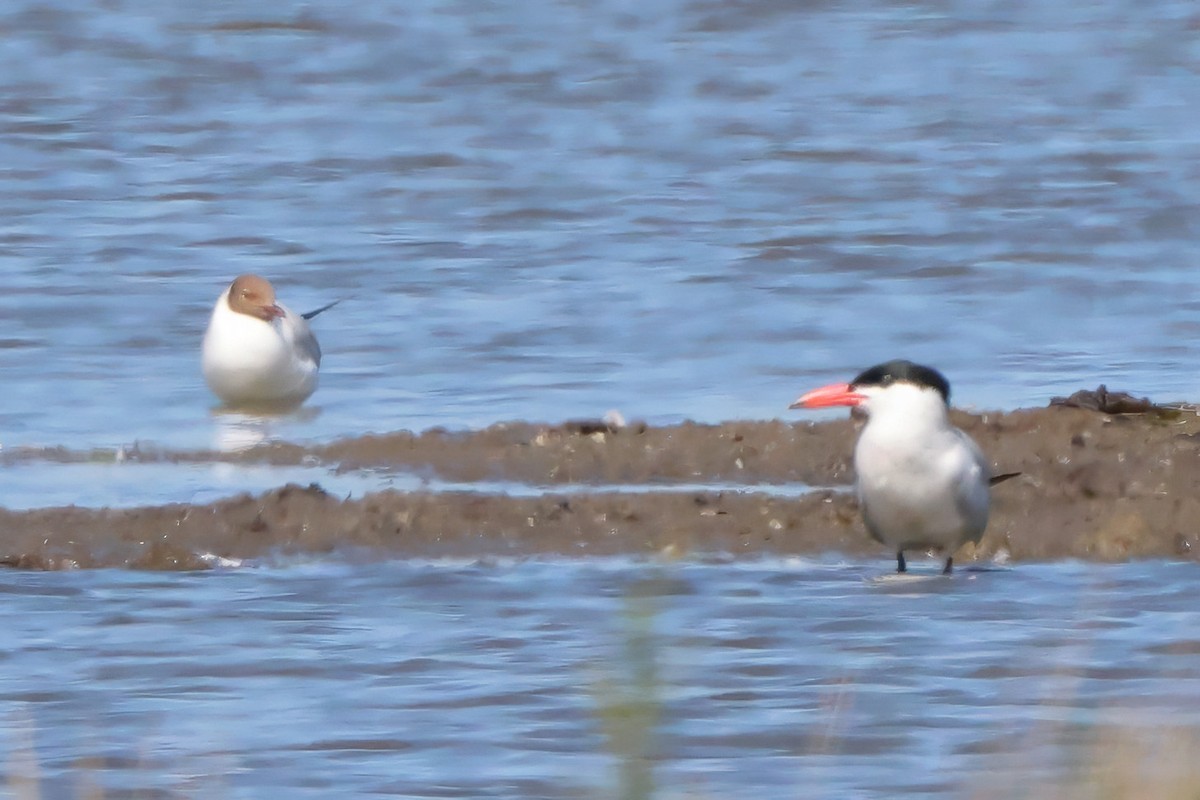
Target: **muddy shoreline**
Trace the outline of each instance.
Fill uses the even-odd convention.
[[[173,504],[135,509],[50,508],[27,511],[0,510],[0,563],[16,568],[53,569],[121,566],[146,569],[205,569],[217,563],[296,553],[365,552],[386,557],[628,553],[680,558],[700,551],[737,555],[839,553],[888,561],[890,555],[866,536],[850,491],[852,449],[858,423],[850,419],[819,423],[800,419],[612,428],[601,423],[501,424],[475,432],[432,431],[365,436],[312,447],[276,443],[235,454],[126,450],[120,457],[149,464],[220,461],[285,465],[317,462],[340,470],[400,470],[456,482],[505,481],[547,486],[545,493],[525,497],[481,492],[379,492],[352,499],[337,498],[317,486],[290,486],[204,505]],[[1052,407],[987,414],[954,413],[954,420],[979,442],[999,472],[1020,471],[1023,475],[994,488],[992,521],[980,546],[960,549],[955,563],[1075,558],[1110,561],[1138,558],[1196,559],[1200,546],[1200,417],[1196,413],[1108,414],[1078,408]],[[61,461],[94,460],[97,454],[53,450],[4,454],[11,469],[24,459]],[[739,490],[671,490],[679,484],[726,484]],[[656,491],[599,490],[627,484],[654,484]],[[800,486],[822,487],[806,493],[766,491],[772,486]]]

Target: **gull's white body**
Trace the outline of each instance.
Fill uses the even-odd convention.
[[[939,549],[950,555],[965,542],[980,542],[987,525],[990,501],[990,467],[976,444],[950,422],[945,401],[936,391],[906,383],[896,383],[889,386],[859,389],[866,398],[862,406],[869,416],[855,448],[854,461],[857,477],[857,491],[865,523],[872,537],[898,552],[908,549]]]
[[[321,351],[305,317],[278,303],[282,316],[269,321],[232,309],[229,302],[230,289],[226,288],[214,307],[202,346],[202,366],[205,379],[212,391],[229,406],[265,404],[299,405],[317,389]]]

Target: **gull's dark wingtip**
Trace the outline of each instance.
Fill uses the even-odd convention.
[[[340,303],[342,301],[339,299],[319,308],[302,314],[301,316],[306,320],[310,320],[325,311]]]

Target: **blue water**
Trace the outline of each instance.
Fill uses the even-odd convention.
[[[1200,727],[1199,614],[1192,589],[1200,576],[1196,564],[1046,565],[941,578],[932,565],[924,581],[879,581],[878,565],[769,559],[739,563],[654,564],[626,559],[292,564],[191,575],[136,574],[123,571],[0,575],[7,622],[0,644],[0,744],[8,753],[2,785],[14,786],[25,763],[37,763],[43,797],[82,797],[79,787],[100,786],[105,796],[338,797],[617,797],[639,769],[658,797],[1012,797],[1083,773],[1116,757],[1096,736],[1110,726],[1135,743],[1175,727]],[[1161,775],[1180,765],[1161,755],[1147,766]]]
[[[1200,398],[1196,248],[1200,199],[1200,43],[1192,1],[1075,0],[1041,3],[747,0],[279,3],[16,0],[0,8],[0,478],[6,507],[190,502],[312,477],[348,493],[411,485],[414,477],[211,465],[52,464],[8,457],[26,444],[85,452],[144,444],[233,449],[267,438],[314,442],[375,431],[598,416],[611,409],[656,423],[780,417],[799,392],[900,355],[941,367],[960,406],[1011,409],[1101,383],[1164,400]],[[0,788],[27,797],[265,797],[1014,797],[1088,774],[1087,765],[1117,763],[1108,741],[1200,740],[1195,564],[1040,565],[912,583],[879,580],[879,562],[557,560],[376,563],[372,554],[323,554],[202,574],[0,573]],[[321,387],[300,415],[262,422],[215,414],[197,364],[207,312],[226,284],[240,272],[260,272],[300,311],[342,299],[314,325],[325,352]],[[1144,760],[1151,777],[1178,770],[1167,747]]]
[[[941,366],[964,406],[1010,409],[1101,382],[1163,400],[1200,397],[1195,255],[1200,168],[1193,110],[1200,105],[1193,3],[1073,2],[1046,4],[828,2],[516,3],[279,3],[257,10],[232,2],[118,5],[55,0],[8,4],[0,15],[0,269],[1,445],[113,446],[142,440],[189,448],[222,440],[198,369],[198,345],[211,303],[233,275],[252,270],[276,281],[282,300],[302,310],[342,298],[315,326],[327,356],[310,415],[277,422],[272,435],[305,441],[401,428],[481,426],[502,419],[558,420],[614,410],[653,421],[780,417],[799,391],[901,355]]]
[[[367,493],[388,490],[407,492],[468,492],[515,497],[535,497],[550,493],[612,493],[643,494],[689,492],[749,492],[766,496],[795,498],[821,488],[847,491],[847,487],[813,487],[799,482],[778,484],[712,481],[688,483],[532,483],[504,480],[450,481],[412,472],[385,470],[344,470],[323,466],[280,466],[216,462],[178,463],[101,462],[49,463],[35,459],[0,467],[0,507],[15,510],[69,506],[92,508],[123,508],[179,502],[203,505],[246,492],[259,493],[288,484],[315,485],[338,497],[361,497]]]

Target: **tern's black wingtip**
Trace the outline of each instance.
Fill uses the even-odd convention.
[[[1018,472],[1003,473],[1003,474],[992,476],[989,480],[989,485],[994,486],[1001,483],[1021,475],[1022,473],[1018,471]]]

